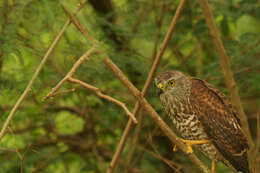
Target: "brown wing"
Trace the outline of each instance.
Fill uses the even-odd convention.
[[[224,94],[219,91],[213,86],[202,80],[195,78],[191,78],[191,90],[190,101],[194,112],[198,117],[205,131],[208,136],[213,142],[215,146],[224,157],[235,168],[239,171],[243,171],[245,173],[250,173],[248,165],[247,156],[248,145],[247,140],[241,129],[240,125],[239,120],[236,115],[236,113],[227,99]]]

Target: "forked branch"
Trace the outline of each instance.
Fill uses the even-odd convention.
[[[126,113],[134,122],[135,123],[137,123],[137,121],[133,114],[130,112],[123,102],[120,101],[116,99],[111,97],[111,96],[106,95],[101,92],[100,89],[95,87],[80,80],[70,77],[67,80],[70,82],[79,84],[87,89],[92,91],[96,93],[96,95],[111,102],[116,104],[124,109]]]
[[[57,90],[62,86],[64,82],[68,81],[70,82],[79,84],[84,87],[96,93],[96,95],[100,97],[116,104],[123,108],[128,116],[132,119],[134,123],[137,123],[137,121],[133,114],[131,113],[125,105],[125,104],[118,100],[102,93],[99,88],[97,88],[84,82],[74,78],[72,78],[72,76],[84,61],[88,61],[89,60],[89,56],[96,52],[96,47],[95,49],[94,47],[90,49],[79,58],[74,64],[70,70],[62,80],[53,88],[52,89],[44,98],[44,100],[55,96],[57,95]]]

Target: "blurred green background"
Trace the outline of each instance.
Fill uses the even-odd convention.
[[[66,31],[38,77],[30,93],[23,102],[11,123],[10,128],[0,143],[0,173],[12,173],[21,172],[21,165],[24,172],[36,173],[85,173],[104,172],[108,167],[112,157],[117,147],[128,118],[122,108],[98,97],[94,93],[76,85],[65,83],[59,91],[76,88],[75,92],[62,94],[43,102],[43,97],[59,82],[70,69],[76,60],[91,47],[90,43],[72,24]],[[173,16],[180,1],[166,0],[161,1],[151,0],[89,0],[78,14],[78,18],[81,22],[99,42],[103,49],[122,70],[136,87],[141,90],[147,77],[156,54],[168,29]],[[11,110],[25,88],[48,48],[68,18],[62,9],[61,4],[72,12],[76,11],[78,0],[0,0],[0,126],[1,128]],[[257,112],[259,111],[260,95],[260,5],[258,0],[209,0],[210,4],[225,47],[230,58],[235,78],[254,141],[256,142],[257,122]],[[204,79],[213,84],[228,96],[228,91],[225,85],[221,72],[219,61],[211,41],[203,15],[197,1],[188,1],[186,5],[158,69],[158,73],[171,69],[180,70],[190,75]],[[132,130],[118,164],[115,172],[132,172],[136,173],[157,172],[199,172],[198,168],[192,164],[183,152],[172,152],[173,144],[169,141],[145,112],[140,111],[139,116],[140,126]],[[107,69],[98,56],[92,56],[90,61],[82,65],[73,76],[99,88],[105,93],[125,103],[129,109],[133,110],[136,101],[115,76]],[[146,98],[167,123],[172,126],[170,121],[164,112],[155,91],[155,87],[151,86]],[[217,172],[228,172],[232,171],[220,162],[217,166]],[[196,152],[206,165],[210,165],[210,161],[200,153]],[[135,154],[130,159],[131,147],[136,146]],[[24,158],[20,159],[17,150]],[[138,139],[135,144],[134,139]]]

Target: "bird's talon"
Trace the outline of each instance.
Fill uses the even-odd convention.
[[[177,145],[174,145],[173,150],[174,152],[178,151],[178,149]]]
[[[187,145],[187,149],[186,153],[189,154],[193,153],[193,150],[191,146],[189,145]]]

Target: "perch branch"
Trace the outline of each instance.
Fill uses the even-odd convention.
[[[137,121],[133,114],[131,113],[125,105],[125,104],[120,101],[109,96],[102,93],[99,88],[97,88],[84,82],[74,78],[70,77],[69,76],[68,81],[69,81],[73,83],[75,83],[79,84],[87,89],[92,91],[96,93],[96,95],[111,102],[116,104],[124,109],[126,113],[134,122],[135,123],[137,123]]]
[[[18,100],[15,104],[7,118],[1,130],[0,135],[0,140],[2,139],[5,134],[5,132],[15,114],[21,104],[27,95],[31,90],[31,88],[35,80],[43,67],[49,56],[52,52],[56,46],[60,39],[63,35],[67,27],[71,24],[71,20],[69,19],[68,19],[59,33],[53,42],[44,56],[42,60],[36,70],[32,77],[27,86]],[[83,6],[87,1],[88,0],[82,0],[80,4],[78,6],[76,13],[78,13]]]
[[[118,67],[111,61],[109,57],[106,56],[103,60],[104,63],[125,86],[134,97],[139,101],[142,106],[152,118],[154,121],[161,129],[164,133],[172,142],[176,144],[178,148],[180,148],[183,152],[187,151],[187,149],[186,145],[182,142],[181,141],[172,130],[161,118],[153,108],[148,102],[142,95],[142,94],[128,79]],[[190,160],[204,172],[209,173],[209,169],[197,158],[195,154],[191,154],[188,156]]]

